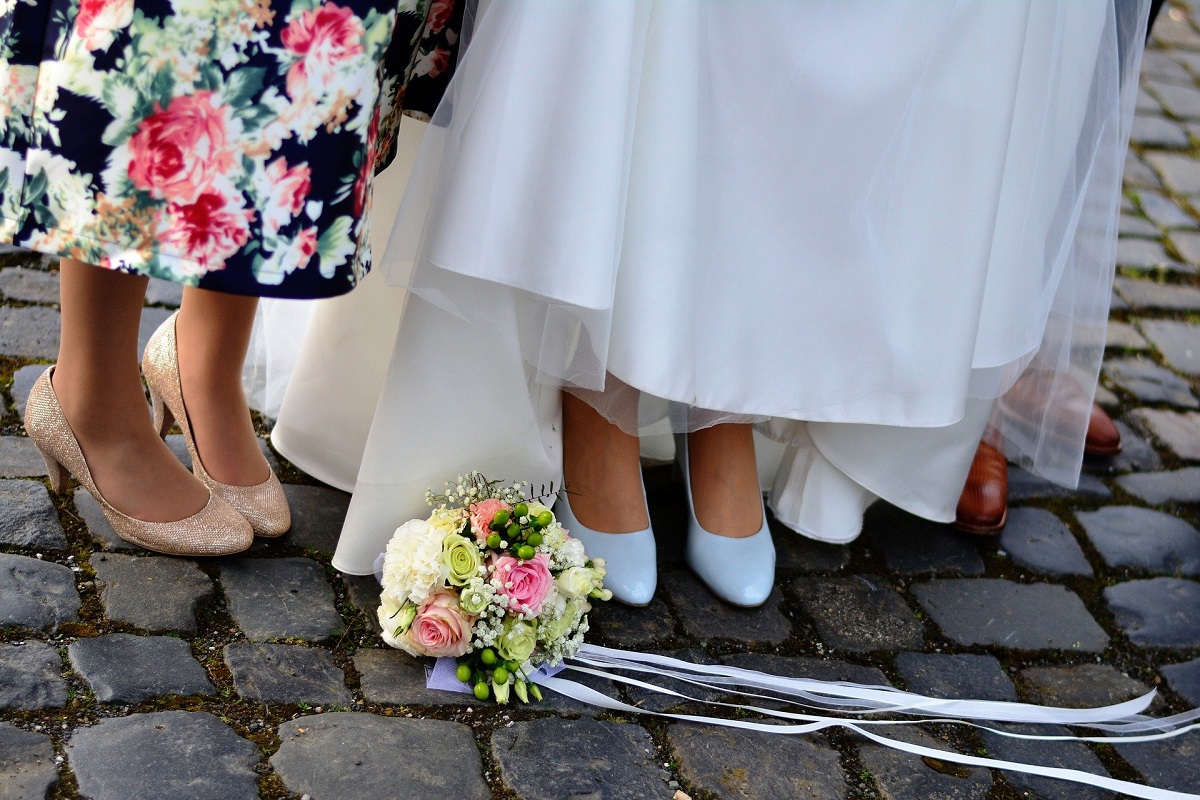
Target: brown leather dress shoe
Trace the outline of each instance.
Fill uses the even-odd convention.
[[[1101,458],[1114,456],[1120,452],[1122,447],[1120,433],[1113,421],[1098,404],[1093,403],[1085,439],[1084,451],[1086,456],[1092,458]]]
[[[981,441],[976,453],[957,507],[954,528],[975,535],[995,535],[1001,532],[1007,522],[1007,464],[1002,454],[992,446]]]

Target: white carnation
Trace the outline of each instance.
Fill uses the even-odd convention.
[[[587,559],[585,549],[583,544],[579,539],[573,538],[568,538],[559,547],[555,553],[555,559],[565,567],[581,567],[585,565]]]
[[[383,567],[382,588],[401,603],[406,600],[418,604],[422,603],[434,589],[445,585],[448,569],[441,561],[443,534],[424,520],[412,520],[399,527],[387,545]]]

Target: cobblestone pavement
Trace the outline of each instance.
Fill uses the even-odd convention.
[[[598,713],[553,696],[535,710],[481,707],[468,698],[425,690],[421,665],[378,642],[368,615],[377,594],[373,579],[339,575],[328,564],[348,498],[280,463],[296,519],[292,533],[237,558],[199,562],[149,555],[115,537],[89,495],[50,496],[43,464],[18,422],[29,386],[58,347],[57,277],[52,263],[9,254],[0,270],[0,384],[6,391],[0,441],[0,798],[424,798],[670,798],[678,788],[695,798],[1080,798],[1104,794],[1065,784],[978,769],[961,769],[889,751],[847,734],[775,737]],[[1179,9],[1161,19],[1146,58],[1126,182],[1117,277],[1101,401],[1120,421],[1125,451],[1112,461],[1089,463],[1079,491],[1070,493],[1013,470],[1011,518],[1002,538],[979,541],[878,505],[869,512],[865,535],[847,549],[818,545],[779,531],[779,588],[762,610],[739,611],[717,603],[680,563],[684,500],[667,469],[648,472],[664,570],[659,596],[646,610],[611,606],[595,614],[594,641],[800,675],[890,684],[923,692],[1079,705],[1118,701],[1156,687],[1161,713],[1200,706],[1200,217],[1200,32]],[[1096,747],[1074,743],[1032,750],[1018,741],[931,726],[910,735],[969,752],[1038,759],[1176,789],[1200,789],[1200,732],[1161,744]],[[145,313],[146,335],[180,299],[177,286],[154,283]],[[626,699],[660,711],[671,701],[630,691]]]

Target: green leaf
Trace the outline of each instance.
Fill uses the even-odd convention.
[[[337,268],[346,263],[350,255],[356,251],[357,245],[351,235],[353,222],[351,217],[343,216],[337,218],[331,226],[324,231],[318,240],[317,253],[320,265],[321,274],[328,278],[334,275]]]
[[[244,66],[232,71],[222,91],[222,95],[226,103],[236,109],[254,105],[254,101],[263,91],[265,77],[267,70],[261,67],[248,67]]]

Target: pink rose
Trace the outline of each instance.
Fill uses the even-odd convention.
[[[420,605],[407,635],[415,648],[430,657],[457,657],[465,654],[470,646],[472,620],[460,611],[456,594],[446,591],[436,591]]]
[[[450,67],[450,51],[445,48],[437,48],[422,55],[415,63],[413,67],[413,76],[421,76],[436,77]]]
[[[472,531],[476,539],[484,542],[492,532],[490,526],[497,512],[501,510],[512,511],[511,506],[498,499],[487,499],[470,506],[469,513]]]
[[[197,262],[204,272],[223,269],[226,261],[247,243],[249,236],[249,227],[255,212],[245,209],[242,196],[235,192],[232,198],[214,189],[203,194],[192,204],[170,204],[167,209],[168,227],[158,235],[159,242],[172,252]]]
[[[312,188],[311,178],[312,170],[306,163],[289,168],[284,157],[278,157],[264,169],[266,183],[270,186],[269,193],[263,209],[263,228],[266,235],[273,236],[302,210]]]
[[[362,44],[365,34],[362,22],[351,10],[332,3],[326,3],[292,20],[282,34],[282,42],[287,50],[299,59],[289,70],[287,81],[288,92],[294,98],[307,95],[312,88],[324,90],[332,82],[336,66],[346,60],[365,53]]]
[[[380,124],[380,109],[377,105],[368,128],[366,140],[365,155],[354,189],[355,203],[355,217],[361,217],[368,204],[372,179],[374,175],[377,155]]]
[[[435,34],[439,34],[452,19],[455,5],[455,0],[435,0],[431,3],[426,20],[428,33]]]
[[[533,559],[526,561],[521,561],[510,556],[502,556],[497,558],[493,566],[493,573],[503,584],[500,593],[510,597],[534,615],[539,614],[543,603],[555,583],[549,568],[549,557],[544,553],[537,553]]]
[[[226,175],[235,165],[234,151],[229,145],[225,110],[213,105],[213,92],[201,91],[193,95],[175,98],[165,110],[156,104],[156,111],[142,121],[128,144],[131,156],[128,173],[135,186],[149,192],[156,198],[178,203],[192,203],[211,186],[215,178]]]
[[[88,51],[107,50],[115,40],[115,32],[130,25],[133,18],[133,0],[81,0],[75,23],[75,32]]]

